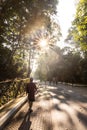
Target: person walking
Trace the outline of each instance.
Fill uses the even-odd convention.
[[[26,88],[26,92],[28,95],[29,108],[30,112],[32,112],[32,108],[31,110],[34,100],[35,102],[35,94],[37,90],[36,84],[33,82],[33,78],[30,78],[30,82],[27,84]]]

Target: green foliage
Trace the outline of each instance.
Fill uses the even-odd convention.
[[[51,35],[54,29],[58,28],[56,33],[59,34],[60,30],[59,26],[54,22],[56,21],[51,20],[51,16],[54,15],[56,15],[56,6],[58,2],[58,0],[52,0],[48,1],[44,0],[16,0],[18,1],[12,0],[6,0],[0,2],[0,51],[0,56],[1,60],[0,65],[0,79],[2,80],[8,78],[22,77],[25,75],[26,77],[26,65],[25,60],[22,54],[26,55],[26,52],[23,52],[28,49],[32,38],[31,35],[32,34],[37,32],[37,30],[41,30],[43,28],[49,32]],[[59,38],[59,36],[58,35],[55,37]],[[26,36],[27,34],[27,38],[26,40]],[[28,44],[27,42],[28,39]],[[55,25],[55,28],[54,27]]]
[[[26,67],[24,66],[26,66],[24,62],[24,58],[21,56],[17,54],[11,59],[13,60],[10,60],[10,56],[12,55],[12,51],[8,48],[5,46],[4,47],[1,43],[0,48],[0,80],[11,79],[18,77],[23,77],[25,72],[26,72]]]
[[[57,81],[67,82],[74,83],[82,83],[87,84],[87,77],[86,79],[87,75],[87,54],[86,52],[82,52],[76,51],[72,49],[71,51],[70,48],[65,48],[61,50],[61,49],[56,48],[56,53],[53,53],[51,49],[51,51],[49,51],[48,55],[44,55],[44,58],[40,57],[38,68],[36,72],[36,76],[42,80],[44,80],[44,77],[43,77],[45,74],[45,79],[51,81],[52,81],[54,77],[55,77]],[[44,75],[45,70],[46,72]],[[44,59],[46,60],[43,60]]]
[[[87,50],[87,0],[80,0],[77,6],[77,8],[75,18],[72,24],[72,28],[70,30],[67,40],[70,40],[70,38],[75,42],[79,44],[83,50]]]
[[[14,79],[16,80],[11,80],[0,82],[0,107],[8,102],[13,99],[17,97],[18,96],[22,96],[24,94],[25,90],[26,84],[29,79],[18,79],[20,80]]]

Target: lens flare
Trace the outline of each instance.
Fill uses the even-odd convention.
[[[47,45],[47,40],[45,39],[40,39],[39,44],[42,48],[45,48]]]

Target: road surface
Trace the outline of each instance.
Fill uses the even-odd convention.
[[[28,103],[26,103],[9,123],[4,129],[5,130],[87,130],[87,95],[86,97],[87,92],[87,88],[77,88],[69,86],[59,84],[57,85],[51,85],[53,86],[45,85],[41,85],[36,96],[36,100],[33,105],[33,112],[31,113],[29,113],[28,108]]]

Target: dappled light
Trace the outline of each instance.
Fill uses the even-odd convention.
[[[16,0],[0,0],[0,57],[0,130],[87,130],[87,15],[87,0]],[[35,89],[37,89],[37,92],[32,89],[31,80],[31,76],[34,81]],[[32,90],[33,92],[33,96],[35,96],[35,101],[28,98],[32,95]],[[26,89],[31,89],[31,92]]]
[[[72,93],[72,90],[68,90],[69,93]]]
[[[76,88],[71,87],[66,85],[66,86],[62,84],[52,85],[47,85],[44,83],[39,86],[39,91],[36,96],[36,100],[34,104],[33,105],[33,112],[31,113],[29,112],[28,107],[28,103],[25,104],[21,110],[22,111],[24,111],[24,113],[21,113],[14,117],[13,122],[15,121],[15,124],[21,121],[21,124],[19,123],[18,128],[19,130],[25,128],[28,130],[29,128],[32,129],[39,130],[37,129],[42,129],[44,128],[46,130],[52,129],[56,130],[60,128],[62,130],[66,129],[75,130],[73,129],[80,130],[86,130],[87,124],[86,125],[87,117],[87,111],[86,107],[87,103],[87,95],[85,98],[84,95],[82,95],[80,96],[81,93],[75,92]],[[10,127],[11,128],[13,127],[14,123],[12,123]],[[6,127],[6,130],[9,130],[9,127]],[[71,91],[72,91],[72,93],[68,92]]]
[[[59,128],[62,129],[74,129],[72,130],[76,129],[83,130],[81,129],[85,130],[86,128],[86,126],[82,125],[86,122],[82,123],[82,120],[80,124],[77,114],[78,115],[81,115],[78,113],[82,113],[81,112],[79,108],[81,107],[82,108],[83,106],[76,105],[77,103],[78,102],[74,99],[69,98],[65,95],[62,95],[62,92],[60,91],[61,89],[59,85],[59,87],[47,86],[45,87],[47,88],[43,90],[46,92],[42,94],[44,95],[40,95],[44,98],[37,97],[41,99],[40,102],[40,107],[39,105],[35,112],[38,110],[40,110],[40,111],[36,112],[40,115],[41,114],[37,112],[39,112],[41,111],[42,114],[42,117],[41,118],[39,117],[42,121],[45,120],[45,122],[43,122],[43,127],[47,125],[48,126],[53,126],[51,127],[55,130]],[[51,97],[50,99],[46,99],[47,95],[50,95]],[[49,113],[51,110],[51,115],[50,119],[49,116]],[[75,93],[72,89],[72,92],[74,95],[75,98]],[[43,112],[41,109],[41,108],[45,110]],[[34,115],[34,117],[32,118],[34,118],[38,115]],[[62,102],[62,99],[64,99],[64,102]],[[82,114],[84,119],[85,119],[84,115]],[[79,96],[77,100],[79,101]],[[80,105],[84,103],[82,103],[80,102]],[[47,130],[50,130],[48,129],[47,129],[48,127],[46,127],[46,128]],[[64,93],[66,94],[65,90]],[[77,109],[74,108],[78,107],[77,108]],[[83,109],[85,110],[84,107]],[[48,117],[49,119],[49,120],[48,121]],[[42,87],[44,87],[43,85]],[[77,125],[78,123],[78,127]],[[68,90],[67,91],[68,93]],[[38,106],[38,103],[37,104]]]

